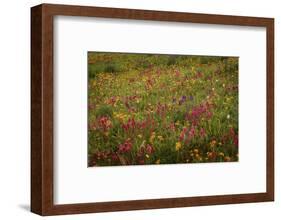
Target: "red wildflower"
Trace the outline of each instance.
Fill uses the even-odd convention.
[[[114,161],[118,161],[119,158],[118,157],[116,153],[112,153],[111,155],[111,159]]]
[[[107,116],[102,116],[104,117],[100,117],[98,120],[98,125],[101,129],[105,131],[109,130],[112,126],[112,124],[110,120]]]
[[[130,140],[131,139],[127,139],[124,143],[119,145],[118,150],[119,153],[124,153],[129,152],[132,148],[132,144]]]
[[[123,124],[122,127],[125,131],[128,131],[130,129],[134,129],[136,127],[136,123],[134,119],[135,118],[131,118],[129,119],[128,119],[127,123]]]
[[[175,123],[171,123],[169,126],[169,128],[173,131],[175,131]]]
[[[146,147],[146,151],[148,154],[152,154],[154,152],[154,148],[149,144],[148,143]]]
[[[193,138],[195,135],[195,129],[196,128],[192,127],[189,132],[188,140],[189,138],[189,140]]]
[[[187,133],[187,129],[188,128],[184,127],[180,134],[180,138],[179,136],[180,141],[183,141],[185,137],[186,131]]]
[[[201,138],[205,137],[206,135],[205,129],[203,128],[200,129],[200,134]]]

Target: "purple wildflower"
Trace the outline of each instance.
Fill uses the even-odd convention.
[[[186,96],[182,96],[180,100],[179,101],[179,105],[182,105],[186,100]]]

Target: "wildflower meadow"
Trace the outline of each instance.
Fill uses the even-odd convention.
[[[238,57],[195,56],[185,55],[167,55],[89,52],[88,57],[88,166],[142,165],[147,164],[167,164],[190,163],[223,162],[234,162],[238,160]]]

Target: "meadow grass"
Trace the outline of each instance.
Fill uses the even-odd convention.
[[[100,53],[90,52],[88,58],[88,166],[103,166],[149,164],[163,164],[238,161],[238,58],[232,57],[186,56],[172,55],[156,55],[109,53]]]

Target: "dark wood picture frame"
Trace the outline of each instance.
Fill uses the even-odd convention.
[[[31,8],[31,211],[41,215],[51,215],[84,213],[114,211],[131,210],[166,208],[195,206],[240,203],[274,201],[274,19],[270,18],[264,18],[218,15],[201,14],[174,12],[141,10],[109,8],[43,4]],[[266,27],[266,92],[267,102],[266,122],[267,126],[266,131],[267,142],[266,167],[266,193],[258,193],[193,197],[171,198],[166,198],[143,200],[75,204],[55,205],[53,201],[53,123],[53,83],[53,17],[57,15],[68,16],[80,16],[110,18],[143,20],[196,23],[230,25]]]

